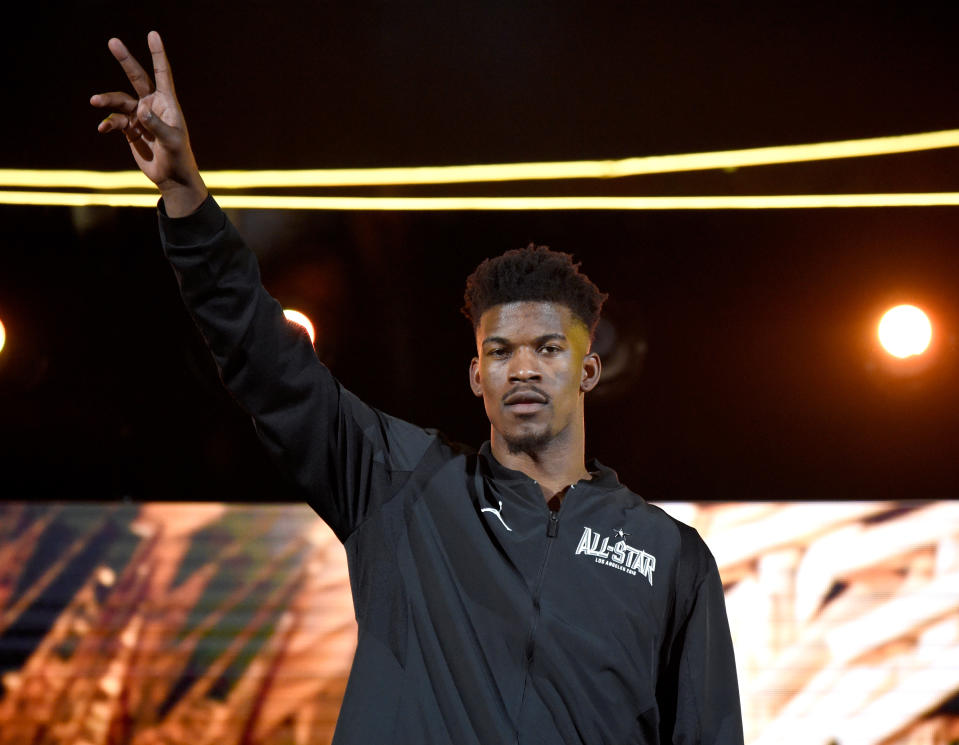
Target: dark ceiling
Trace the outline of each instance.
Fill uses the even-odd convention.
[[[651,499],[947,498],[959,487],[955,452],[959,437],[959,209],[892,209],[671,212],[412,213],[242,212],[233,215],[262,260],[266,284],[285,304],[300,306],[320,320],[320,354],[349,388],[385,410],[476,444],[488,435],[481,407],[467,390],[470,331],[458,313],[464,276],[485,256],[534,241],[574,253],[611,299],[603,342],[615,373],[588,403],[588,450]],[[89,94],[126,86],[105,41],[119,35],[144,59],[149,28],[163,32],[200,165],[203,169],[380,166],[614,158],[894,135],[959,127],[957,25],[945,9],[914,3],[788,4],[447,2],[166,4],[149,10],[112,2],[32,4],[0,51],[6,76],[1,167],[123,169],[133,167],[123,142],[98,136]],[[0,314],[10,338],[0,358],[0,495],[58,498],[295,499],[260,452],[248,421],[223,392],[158,249],[153,211],[0,206]],[[483,194],[720,194],[959,191],[959,158],[953,149],[920,154],[620,180],[471,187]],[[937,328],[933,359],[925,369],[898,375],[872,347],[873,327],[883,306],[901,300],[924,303]],[[423,187],[398,193],[452,193]]]

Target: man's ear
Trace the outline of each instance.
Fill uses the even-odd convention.
[[[601,376],[602,364],[598,354],[590,352],[584,357],[582,365],[582,375],[580,389],[583,392],[590,392],[598,383]]]
[[[480,367],[478,358],[474,357],[470,362],[469,373],[470,386],[474,395],[478,397],[482,397],[482,390],[480,378]]]

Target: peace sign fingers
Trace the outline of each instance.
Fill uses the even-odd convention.
[[[170,68],[161,38],[157,32],[151,31],[147,37],[153,65],[153,79],[134,57],[123,42],[113,37],[108,42],[108,49],[121,66],[134,89],[133,93],[115,92],[100,93],[91,97],[90,103],[94,106],[110,113],[97,127],[100,133],[120,131],[125,135],[137,164],[143,173],[161,189],[168,215],[176,217],[189,214],[203,202],[207,194],[190,145],[185,122],[175,95]]]

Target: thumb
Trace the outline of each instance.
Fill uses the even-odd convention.
[[[177,130],[163,122],[161,118],[153,112],[148,101],[141,100],[138,105],[137,112],[137,119],[144,128],[152,135],[161,142],[165,143],[169,143],[177,137]]]

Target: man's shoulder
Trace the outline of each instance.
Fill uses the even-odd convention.
[[[664,525],[668,524],[675,533],[678,542],[676,554],[677,558],[675,576],[678,588],[685,588],[689,591],[695,593],[699,587],[709,576],[714,575],[718,578],[718,569],[711,551],[698,530],[658,504],[649,507],[658,514]]]
[[[659,504],[648,501],[627,487],[623,486],[617,494],[617,498],[629,504],[632,508],[642,510],[643,518],[650,530],[663,538],[670,546],[670,553],[676,557],[677,561],[688,581],[695,581],[704,577],[715,563],[710,549],[696,528],[684,521],[671,510]]]
[[[384,459],[388,453],[388,465],[392,470],[411,471],[420,466],[436,467],[444,462],[462,456],[475,456],[476,449],[450,439],[442,432],[432,427],[424,427],[397,416],[385,412],[367,403],[344,386],[340,385],[342,403],[349,409],[356,424],[370,440],[383,442],[386,446],[385,451],[378,450],[377,458]]]
[[[640,511],[648,534],[656,536],[656,541],[664,559],[670,559],[664,565],[674,567],[669,573],[676,589],[682,594],[694,592],[707,577],[717,572],[715,560],[708,546],[696,528],[684,521],[682,511],[671,509],[668,503],[664,505],[650,502],[623,485],[614,496],[625,506]]]

